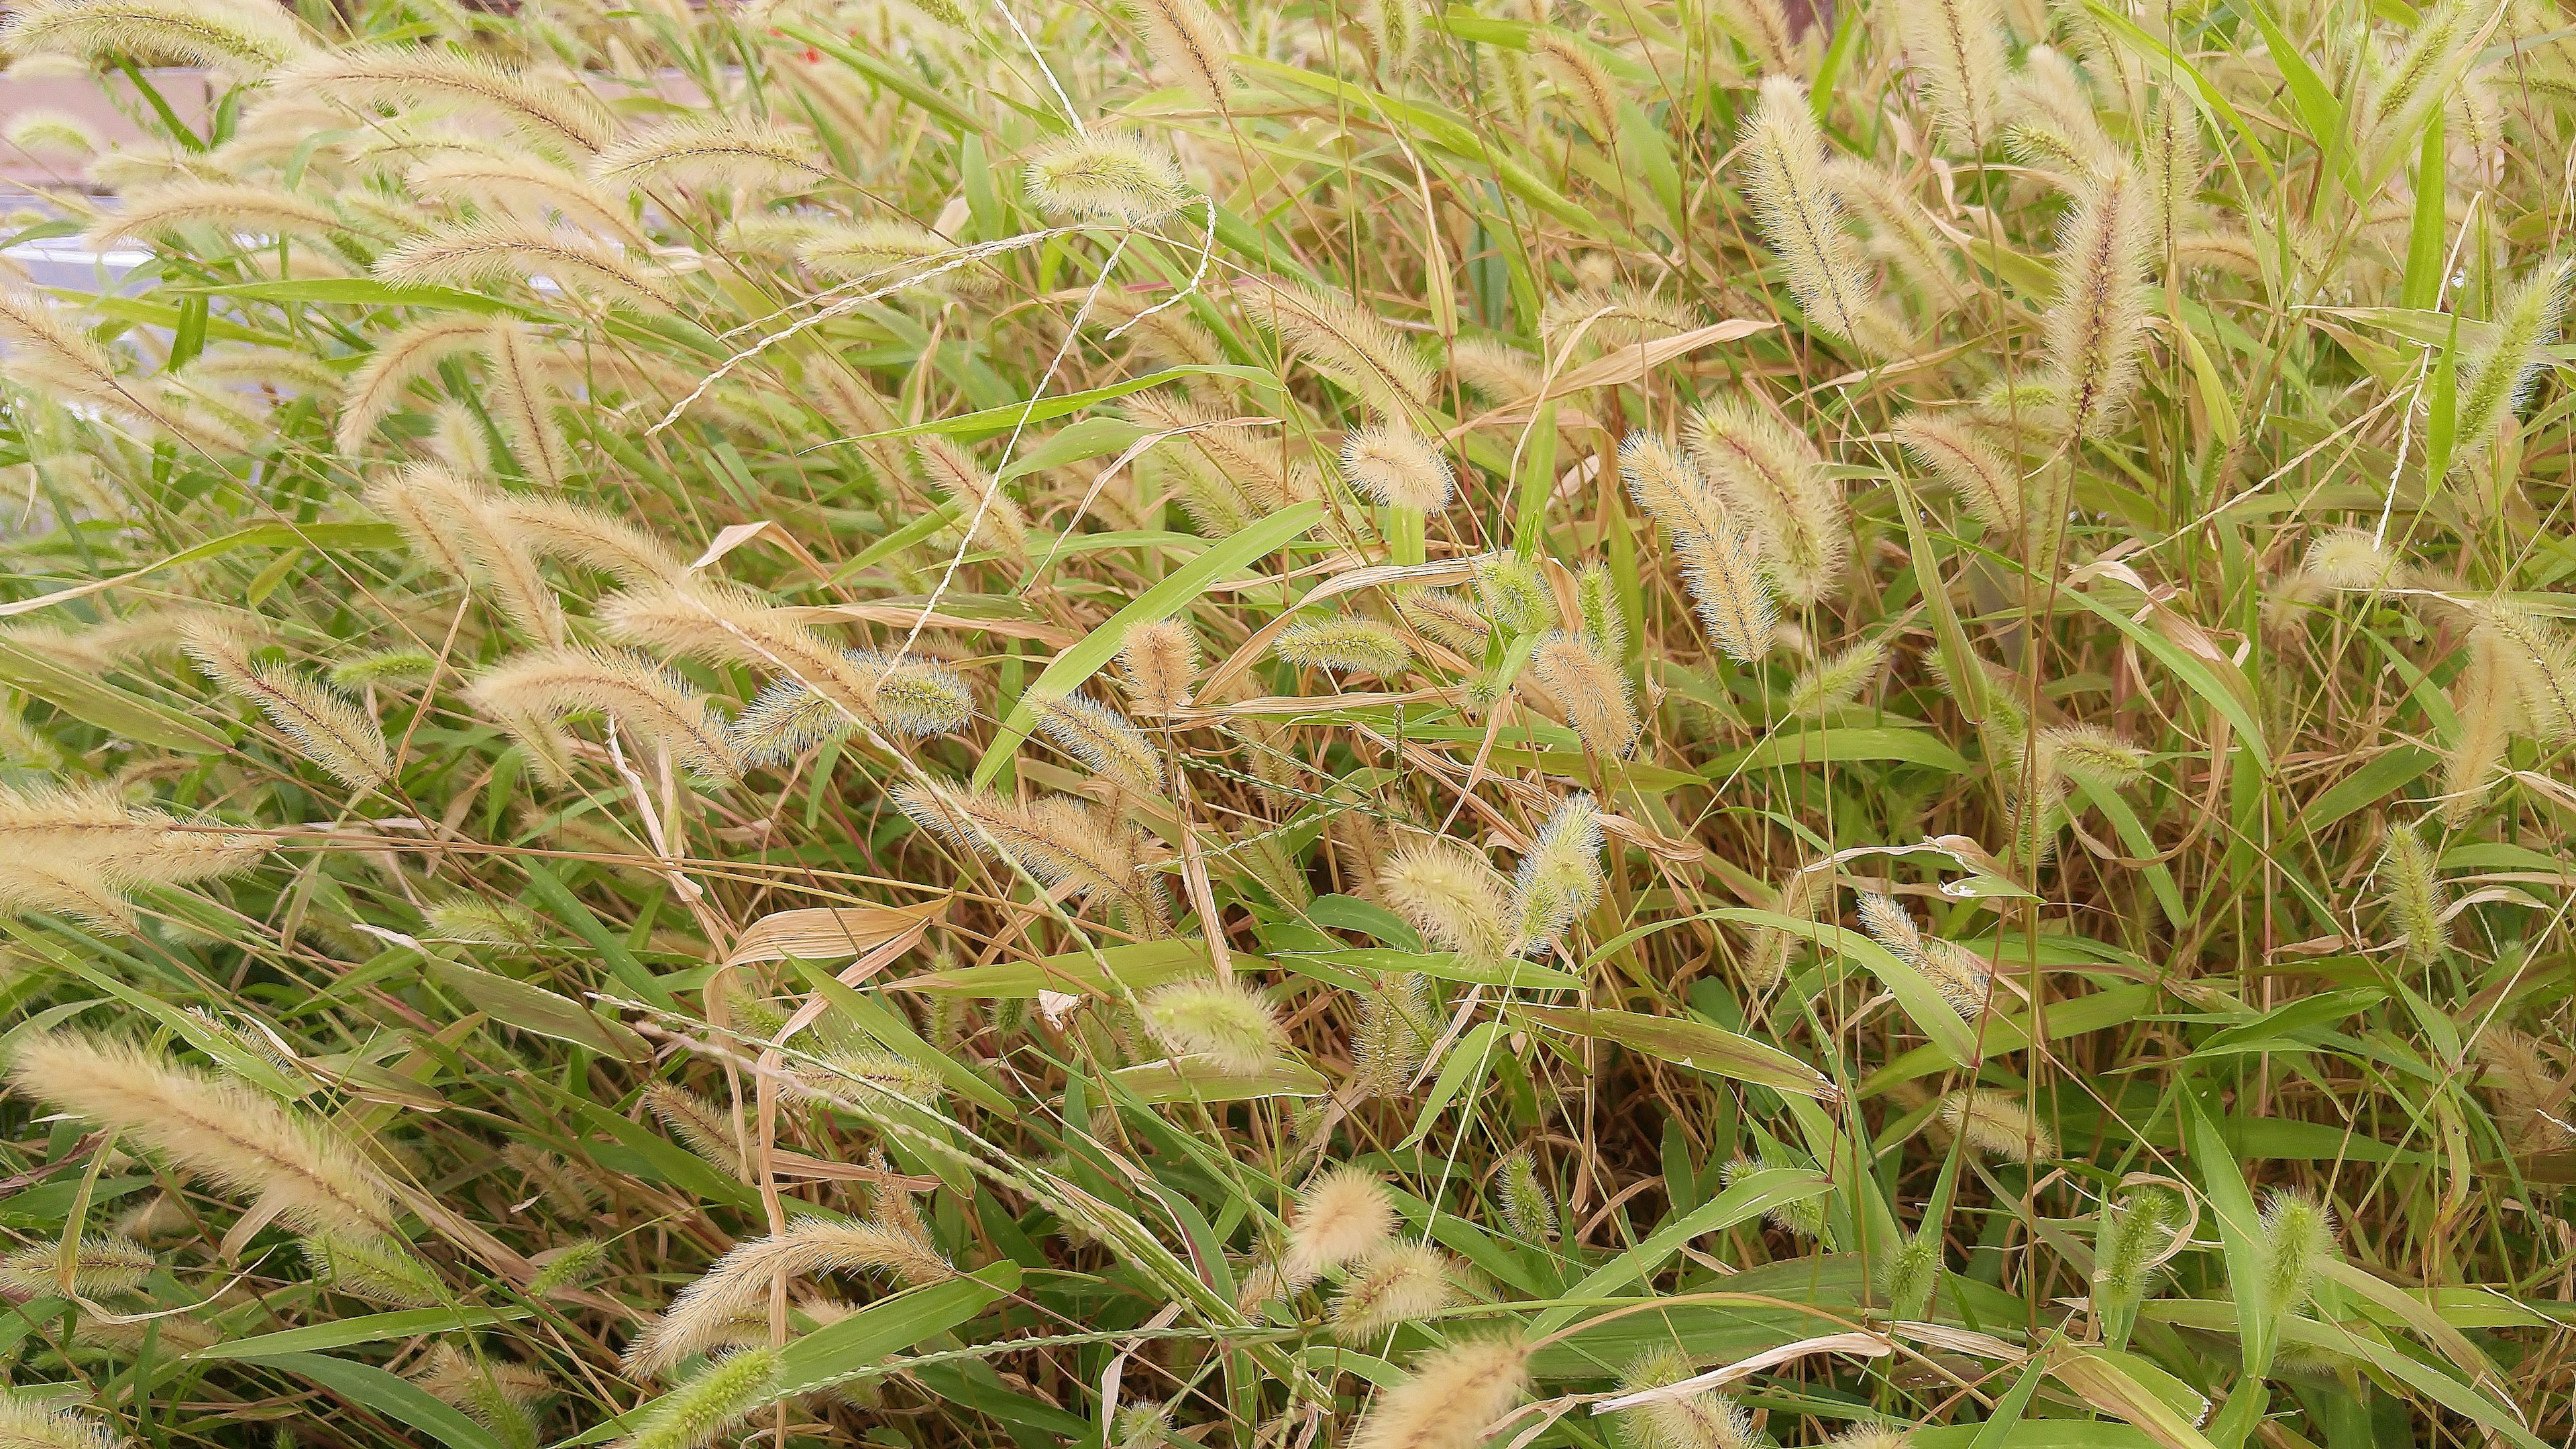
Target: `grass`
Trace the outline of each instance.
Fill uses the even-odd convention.
[[[959,1445],[1397,1449],[2545,1445],[2571,1436],[2570,823],[2576,807],[2564,313],[2576,41],[2541,0],[2139,7],[1879,0],[1804,23],[1774,0],[1651,6],[764,5],[274,6],[254,0],[44,0],[5,22],[17,73],[121,76],[149,138],[111,151],[64,116],[14,117],[6,137],[61,178],[14,233],[150,251],[110,292],[0,290],[0,458],[11,498],[0,609],[2,1440],[11,1445]],[[223,99],[192,125],[142,68],[208,66]]]

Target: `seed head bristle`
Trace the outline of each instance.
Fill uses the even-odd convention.
[[[1528,53],[1564,101],[1577,124],[1598,144],[1610,145],[1619,133],[1619,91],[1598,56],[1576,37],[1552,28],[1539,28],[1531,32]]]
[[[1546,949],[1557,941],[1568,927],[1598,902],[1605,882],[1600,857],[1605,838],[1597,807],[1589,795],[1576,795],[1560,804],[1540,831],[1514,879],[1511,902],[1512,954],[1525,954]]]
[[[390,283],[482,291],[504,283],[525,287],[540,276],[559,289],[596,294],[602,301],[629,304],[656,312],[670,312],[679,306],[663,281],[640,269],[607,244],[573,232],[545,229],[513,218],[481,220],[419,235],[377,259],[373,269],[378,277]]]
[[[210,67],[238,81],[252,81],[308,51],[312,41],[290,13],[249,0],[39,0],[13,9],[0,29],[0,45],[12,56],[55,54],[71,56],[94,64],[117,58]]]
[[[2111,1301],[2133,1303],[2148,1289],[2154,1271],[2149,1262],[2167,1244],[2173,1230],[2181,1221],[2181,1203],[2169,1189],[2147,1186],[2132,1190],[2103,1209],[2096,1254],[2095,1291]]]
[[[1351,1263],[1389,1240],[1397,1222],[1395,1206],[1382,1181],[1373,1173],[1347,1164],[1323,1173],[1306,1187],[1289,1222],[1287,1243],[1281,1259],[1281,1270],[1294,1283],[1310,1283],[1327,1271]]]
[[[70,1266],[72,1289],[81,1296],[99,1300],[139,1291],[160,1262],[147,1245],[121,1235],[93,1234],[82,1237],[74,1249]],[[58,1242],[39,1242],[0,1258],[0,1288],[21,1301],[57,1292],[61,1283],[62,1245]]]
[[[1355,1347],[1381,1338],[1397,1327],[1437,1313],[1456,1301],[1448,1256],[1428,1244],[1397,1240],[1382,1243],[1352,1263],[1349,1274],[1328,1306],[1327,1316],[1336,1337]]]
[[[2099,726],[2079,722],[2043,728],[2035,737],[2034,746],[2042,758],[2044,772],[2059,774],[2098,788],[2116,789],[2134,782],[2143,775],[2152,761],[2148,753]]]
[[[961,512],[961,526],[971,520],[971,540],[1017,561],[1025,561],[1029,554],[1026,518],[1020,504],[1003,489],[997,479],[962,448],[945,438],[927,437],[917,440],[913,448],[921,474]]]
[[[151,240],[188,232],[213,231],[228,251],[238,234],[324,236],[347,227],[330,208],[269,186],[183,179],[157,188],[128,192],[124,206],[92,226],[83,236],[89,246],[102,251],[127,238]]]
[[[1103,895],[1142,929],[1159,930],[1167,921],[1169,907],[1159,875],[1151,869],[1166,857],[1134,826],[1114,821],[1094,804],[1059,796],[1026,805],[989,794],[964,792],[949,787],[905,784],[888,793],[895,804],[919,825],[962,849],[1010,860],[1042,884],[1073,883],[1081,893]]]
[[[1816,602],[1841,581],[1851,544],[1847,507],[1839,485],[1827,475],[1814,445],[1771,414],[1742,398],[1729,395],[1699,410],[1691,420],[1690,443],[1693,453],[1716,484],[1730,517],[1744,519],[1761,547],[1773,583],[1783,596],[1798,603]]]
[[[1147,48],[1158,66],[1210,109],[1223,112],[1233,75],[1232,56],[1241,46],[1228,24],[1202,0],[1127,0],[1125,9],[1146,37]]]
[[[1710,16],[1739,40],[1764,74],[1795,75],[1809,71],[1809,50],[1780,0],[1713,0]]]
[[[683,571],[684,559],[656,536],[598,509],[558,499],[505,496],[491,503],[498,522],[532,553],[590,568],[629,585],[676,578]]]
[[[1402,73],[1415,59],[1430,21],[1421,0],[1363,0],[1360,13],[1362,25],[1369,35],[1382,73],[1393,75]]]
[[[1174,619],[1136,625],[1123,638],[1119,659],[1136,713],[1148,716],[1165,716],[1190,703],[1191,687],[1199,666],[1197,642],[1186,624]]]
[[[556,417],[536,340],[526,324],[514,318],[495,322],[484,349],[492,371],[484,397],[485,409],[499,424],[519,464],[530,480],[550,488],[561,488],[575,467]]]
[[[2519,1153],[2549,1151],[2576,1144],[2576,1128],[2569,1127],[2568,1095],[2559,1072],[2533,1036],[2511,1026],[2492,1024],[2479,1034],[2475,1046],[2484,1069],[2482,1080],[2495,1105],[2495,1123],[2508,1148]]]
[[[1899,178],[1881,166],[1852,157],[1836,157],[1826,164],[1825,182],[1867,231],[1869,253],[1887,263],[1897,277],[1914,290],[1927,308],[1959,306],[1962,292],[1943,239],[1937,235],[1922,205],[1904,190]]]
[[[1811,328],[1865,348],[1884,335],[1884,322],[1876,317],[1875,287],[1857,246],[1844,227],[1840,200],[1826,182],[1824,143],[1803,85],[1789,76],[1765,77],[1742,144],[1747,166],[1744,188],[1765,242],[1782,263],[1785,281]]]
[[[1629,679],[1595,643],[1579,634],[1558,630],[1545,635],[1528,655],[1528,675],[1558,707],[1587,750],[1607,759],[1625,758],[1643,726],[1634,706]]]
[[[2305,1305],[2325,1264],[2335,1256],[2337,1232],[2334,1211],[2324,1200],[2304,1189],[2273,1188],[2267,1191],[2261,1217],[2264,1241],[2265,1287],[2268,1306],[2277,1313],[2294,1313]]]
[[[2552,741],[2576,732],[2576,656],[2559,625],[2533,610],[2507,599],[2477,599],[2468,606],[2472,624],[2469,639],[2472,649],[2486,649],[2519,703],[2522,725],[2539,738]]]
[[[380,1304],[415,1308],[437,1306],[446,1295],[435,1274],[397,1238],[382,1233],[337,1230],[305,1235],[299,1246],[316,1280],[328,1285],[332,1291]]]
[[[1373,500],[1391,507],[1434,513],[1448,505],[1456,482],[1447,461],[1432,442],[1402,427],[1381,425],[1351,430],[1346,436],[1341,456],[1345,476],[1354,488]]]
[[[1900,1239],[1881,1265],[1879,1286],[1891,1314],[1900,1321],[1921,1321],[1927,1316],[1938,1286],[1942,1263],[1937,1225]]]
[[[1704,628],[1721,653],[1742,663],[1755,663],[1771,651],[1778,618],[1770,581],[1763,570],[1759,548],[1748,533],[1726,521],[1713,534],[1676,534],[1676,557]]]
[[[1665,1395],[1618,1410],[1614,1426],[1621,1449],[1752,1449],[1760,1442],[1749,1413],[1735,1399],[1715,1390],[1701,1389]],[[1644,1351],[1622,1368],[1618,1385],[1624,1393],[1663,1389],[1698,1376],[1699,1364],[1683,1349],[1668,1346]]]
[[[619,1442],[619,1449],[705,1449],[765,1403],[780,1374],[779,1350],[761,1346],[744,1348],[715,1361],[655,1401],[630,1434]]]
[[[1779,1204],[1765,1214],[1766,1220],[1801,1241],[1823,1242],[1827,1234],[1828,1220],[1822,1197],[1808,1197]],[[1815,1163],[1765,1140],[1757,1156],[1737,1155],[1721,1167],[1721,1183],[1731,1187],[1758,1172],[1780,1170],[1815,1171]]]
[[[1633,431],[1620,442],[1619,457],[1621,476],[1636,504],[1678,538],[1686,534],[1713,535],[1728,523],[1723,503],[1695,462],[1657,434]]]
[[[2143,282],[2154,234],[2144,185],[2130,167],[2121,163],[2082,187],[2056,250],[2060,293],[2044,319],[2051,378],[2066,433],[2074,438],[2095,438],[2109,431],[2122,416],[2136,381],[2146,310]]]
[[[2543,351],[2557,340],[2572,278],[2576,278],[2576,262],[2561,258],[2549,261],[2514,286],[2500,307],[2489,344],[2472,355],[2461,379],[2455,413],[2455,459],[2463,465],[2489,446],[2504,420],[2519,413],[2548,364]]]
[[[1408,845],[1388,858],[1377,883],[1392,907],[1437,947],[1479,961],[1499,962],[1509,953],[1504,923],[1512,917],[1503,882],[1485,861],[1454,841],[1438,839]]]
[[[607,145],[614,133],[614,118],[586,87],[548,82],[466,52],[384,46],[313,52],[275,80],[279,91],[319,96],[345,106],[443,107],[497,120],[539,144],[586,156]]]
[[[777,1234],[740,1241],[676,1296],[661,1316],[650,1321],[625,1352],[628,1365],[641,1373],[663,1374],[690,1356],[727,1342],[734,1321],[754,1307],[766,1305],[774,1279],[863,1272],[878,1273],[910,1287],[952,1278],[956,1269],[933,1244],[901,1224],[803,1216]]]
[[[1535,565],[1512,552],[1482,554],[1471,561],[1473,586],[1487,618],[1510,635],[1523,635],[1540,632],[1559,620],[1557,598]]]
[[[1506,1155],[1496,1174],[1499,1205],[1505,1224],[1524,1242],[1541,1245],[1557,1236],[1559,1221],[1554,1198],[1542,1175],[1535,1152],[1525,1145]]]
[[[538,917],[514,902],[464,894],[428,907],[423,913],[428,935],[436,939],[507,947],[523,951],[541,950],[549,939]]]
[[[1333,294],[1273,286],[1264,291],[1258,312],[1276,333],[1282,349],[1329,380],[1349,390],[1383,414],[1401,418],[1428,402],[1433,375],[1414,347],[1373,311]]]
[[[1924,940],[1910,913],[1894,898],[1865,890],[1857,895],[1858,915],[1865,932],[1880,945],[1906,963],[1920,967],[1924,957]]]
[[[1412,651],[1400,632],[1385,623],[1355,615],[1338,614],[1295,620],[1274,638],[1271,649],[1277,657],[1297,666],[1371,675],[1390,680],[1401,678],[1413,661]]]
[[[668,1083],[652,1083],[641,1094],[642,1105],[667,1132],[698,1156],[737,1175],[743,1171],[744,1151],[735,1117],[723,1108],[689,1089]]]
[[[1888,647],[1882,635],[1859,640],[1831,658],[1818,661],[1794,680],[1782,708],[1791,717],[1821,717],[1851,705],[1876,684],[1888,661]]]
[[[1171,983],[1146,995],[1143,1005],[1146,1022],[1156,1039],[1175,1054],[1202,1057],[1229,1075],[1254,1076],[1270,1068],[1287,1049],[1286,1037],[1267,998],[1238,977],[1210,977]]]
[[[1074,695],[1035,701],[1038,729],[1051,741],[1096,773],[1124,787],[1148,794],[1160,794],[1167,788],[1162,757],[1151,741],[1119,712],[1085,696]]]
[[[1996,110],[2004,97],[2004,19],[1992,0],[1908,0],[1893,11],[1908,65],[1921,74],[1925,95],[1949,148],[1960,155],[1981,155],[2003,127]]]
[[[181,1066],[131,1043],[67,1032],[37,1037],[18,1045],[9,1069],[15,1089],[109,1126],[221,1188],[258,1195],[287,1223],[310,1230],[383,1231],[393,1220],[387,1195],[379,1175],[354,1149],[326,1128],[246,1084]]]
[[[342,396],[334,441],[342,455],[358,455],[384,420],[400,408],[409,386],[433,373],[447,359],[481,351],[489,344],[490,321],[470,314],[435,314],[385,336],[351,377]]]
[[[300,753],[344,783],[365,789],[381,786],[391,778],[394,762],[380,726],[357,702],[290,665],[254,661],[248,639],[220,622],[198,621],[186,631],[186,648],[198,667],[226,690],[256,705]]]
[[[675,763],[711,783],[725,784],[737,778],[740,765],[726,723],[701,694],[659,663],[641,654],[566,646],[513,656],[483,673],[467,691],[470,700],[502,722],[531,717],[556,723],[576,714],[601,713],[644,738],[669,748]]]
[[[543,220],[549,216],[632,246],[645,244],[646,235],[617,199],[604,193],[578,173],[535,154],[493,155],[470,148],[430,156],[406,172],[403,183],[417,195],[499,211],[522,212]]]
[[[2524,717],[2505,644],[2492,636],[2473,630],[2467,645],[2468,658],[2452,688],[2452,706],[2459,723],[2459,734],[2445,755],[2442,820],[2447,827],[2465,824],[2481,808],[2505,757],[2511,734]]]
[[[1171,213],[1183,204],[1188,191],[1177,161],[1165,147],[1128,131],[1101,130],[1060,139],[1031,156],[1023,173],[1030,198],[1040,210],[1077,220],[1142,225]]]
[[[2052,1128],[2035,1117],[2020,1098],[1988,1088],[1976,1087],[1956,1090],[1942,1099],[1939,1116],[1944,1128],[1975,1150],[1998,1159],[2029,1164],[2057,1157],[2057,1142]]]
[[[666,122],[608,144],[589,161],[590,175],[599,181],[632,185],[660,181],[694,187],[748,187],[808,186],[831,179],[803,135],[776,124],[705,115]]]
[[[2023,484],[2018,468],[2001,453],[1966,427],[1939,415],[1915,413],[1900,419],[1891,430],[1896,441],[1932,477],[1956,493],[1976,519],[1993,534],[2008,540],[2021,537],[2026,509]]]
[[[93,1419],[91,1410],[16,1392],[0,1391],[0,1441],[22,1449],[124,1449],[130,1442],[106,1424]]]
[[[1422,1354],[1406,1379],[1382,1390],[1352,1436],[1350,1449],[1470,1449],[1482,1439],[1485,1427],[1519,1402],[1527,1386],[1529,1351],[1515,1340],[1470,1340]]]
[[[38,107],[19,110],[0,129],[0,138],[39,161],[72,165],[89,160],[104,149],[104,140],[90,123],[71,112]]]
[[[1481,655],[1490,636],[1491,625],[1476,608],[1453,592],[1436,589],[1395,590],[1391,600],[1404,621],[1418,634],[1464,655]]]
[[[2387,926],[2400,940],[2400,960],[2405,966],[2418,968],[2428,965],[2451,944],[2446,916],[2447,893],[2439,874],[2436,853],[2415,826],[2399,825],[2390,828],[2378,865],[2387,911]]]

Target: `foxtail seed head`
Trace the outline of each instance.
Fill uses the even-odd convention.
[[[1357,1259],[1390,1239],[1397,1221],[1395,1205],[1379,1177],[1363,1169],[1343,1165],[1319,1175],[1306,1189],[1288,1223],[1288,1240],[1280,1267],[1292,1282],[1305,1283]]]

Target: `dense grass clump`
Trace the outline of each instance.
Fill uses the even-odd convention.
[[[2091,0],[1284,5],[786,0],[737,6],[33,0],[0,22],[14,75],[97,75],[148,133],[112,147],[62,112],[10,117],[6,139],[57,178],[10,236],[149,258],[97,292],[0,282],[0,1114],[0,1446],[817,1445],[1270,1449],[2550,1445],[2572,1435],[2575,696],[2567,348],[2576,32],[2546,0],[2229,0],[2165,9]]]

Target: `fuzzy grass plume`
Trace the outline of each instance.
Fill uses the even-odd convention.
[[[2205,1434],[2311,1443],[2576,1435],[2576,1373],[2541,1309],[2567,1275],[2575,1048],[2564,819],[2575,797],[2563,143],[2576,121],[2576,46],[2548,4],[2144,9],[1982,0],[1259,7],[1228,0],[798,6],[307,6],[36,0],[1,19],[14,81],[49,94],[0,126],[22,193],[0,288],[0,1035],[11,1057],[0,1288],[36,1325],[0,1347],[0,1439],[401,1447],[414,1438],[965,1449],[1017,1436],[1280,1449],[1740,1449],[1972,1437],[2003,1383],[2172,1439],[2142,1386],[2174,1379],[2227,1404]],[[1898,1319],[1898,1354],[1807,1353],[1670,1393],[1705,1370]],[[2313,1345],[2366,1319],[2380,1365]],[[2081,1353],[1997,1344],[2045,1322]]]

